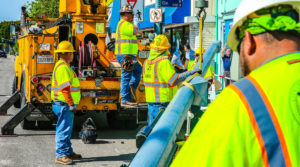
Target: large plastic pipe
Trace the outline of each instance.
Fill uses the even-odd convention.
[[[170,155],[174,147],[176,138],[181,128],[185,118],[188,110],[192,104],[200,104],[202,99],[201,97],[207,97],[207,82],[201,77],[194,77],[190,82],[193,86],[196,92],[188,87],[184,86],[179,89],[176,94],[155,126],[147,139],[134,158],[130,164],[130,167],[151,167],[164,166],[168,165],[170,159]],[[214,42],[209,48],[203,56],[206,57],[206,61],[203,62],[203,66],[206,70],[210,64],[216,52],[218,52],[220,48],[220,42]],[[193,101],[197,98],[197,102]],[[199,67],[197,65],[195,68]]]

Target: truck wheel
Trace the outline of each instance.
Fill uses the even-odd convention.
[[[26,119],[26,116],[23,121],[21,123],[21,127],[25,130],[29,130],[34,129],[35,125],[35,121],[30,121]],[[26,98],[24,94],[24,92],[21,97],[21,106],[23,107],[26,103]]]
[[[126,120],[118,119],[117,116],[117,112],[115,111],[111,111],[107,113],[107,119],[109,127],[113,128],[114,129],[137,129],[138,125],[137,125],[135,120]]]
[[[109,127],[113,129],[125,129],[125,124],[124,120],[118,120],[117,117],[117,112],[115,111],[111,111],[107,113],[107,119]]]
[[[126,120],[125,125],[127,129],[132,129],[130,130],[137,129],[138,128],[138,124],[136,124],[136,120]]]
[[[37,122],[38,128],[39,129],[43,129],[48,130],[52,129],[52,121],[39,121]]]
[[[12,94],[13,94],[17,91],[17,87],[18,83],[17,84],[18,80],[18,77],[14,77],[13,83],[12,86]],[[21,97],[19,100],[14,103],[14,107],[16,108],[20,108],[21,104]]]

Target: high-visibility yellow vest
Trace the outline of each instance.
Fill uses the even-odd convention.
[[[299,156],[300,154],[300,143],[299,139],[300,127],[300,98],[299,94],[300,90],[300,52],[281,56],[268,62],[254,70],[245,78],[238,82],[225,88],[217,98],[208,108],[195,127],[187,141],[177,155],[171,166],[172,167],[187,166],[191,167],[196,166],[222,166],[226,167],[239,166],[300,166]]]
[[[167,55],[163,56],[161,56],[156,58],[152,60],[147,59],[144,64],[143,69],[143,79],[145,86],[146,103],[147,102],[157,103],[162,102],[170,102],[175,94],[178,88],[175,84],[175,82],[178,78],[179,74],[176,73],[174,68],[169,60]]]
[[[116,33],[115,52],[116,55],[129,55],[136,56],[138,53],[138,41],[136,36],[137,34],[137,28],[131,23],[122,19],[121,19],[118,24]]]
[[[80,83],[75,73],[68,64],[62,60],[59,60],[55,65],[54,70],[52,76],[51,95],[51,99],[54,101],[61,101],[66,102],[65,98],[62,93],[61,91],[62,89],[68,87],[66,86],[70,86],[71,94],[74,104],[79,104],[81,96],[80,89]]]
[[[209,80],[213,79],[214,72],[213,71],[213,67],[210,65],[208,69],[203,78],[207,80]]]
[[[184,69],[185,68],[189,71],[193,69],[195,68],[193,67],[195,67],[197,63],[194,63],[197,61],[193,60],[186,60],[184,65]],[[208,69],[203,78],[207,80],[213,79],[213,67],[210,65]]]
[[[186,59],[184,64],[184,68],[188,70],[188,71],[192,70],[195,66],[197,64],[193,64],[195,63],[195,60],[190,60]]]

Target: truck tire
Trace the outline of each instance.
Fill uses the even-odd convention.
[[[26,119],[26,116],[23,121],[22,120],[21,125],[22,129],[27,130],[29,130],[34,129],[35,125],[35,121],[30,121]],[[21,106],[23,107],[26,103],[26,98],[24,93],[22,93],[21,98]],[[22,88],[24,88],[24,84],[22,84]],[[24,92],[23,90],[22,92]]]
[[[136,124],[136,120],[126,120],[118,119],[117,117],[117,113],[118,115],[117,111],[111,111],[107,113],[107,119],[109,127],[115,129],[128,129],[132,130],[133,129],[137,129],[138,125]]]
[[[53,121],[38,121],[37,123],[38,129],[47,130],[53,129],[52,122]]]
[[[17,91],[17,87],[18,83],[17,84],[18,80],[18,77],[14,77],[13,83],[12,86],[12,94],[13,94]],[[21,106],[21,97],[19,100],[14,103],[14,107],[16,108],[20,108]]]
[[[117,117],[117,111],[111,111],[107,113],[107,121],[110,128],[115,129],[125,129],[125,124],[124,120],[118,120]]]

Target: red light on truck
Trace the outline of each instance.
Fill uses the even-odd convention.
[[[39,80],[38,77],[33,77],[31,81],[32,83],[36,83],[40,81]]]

